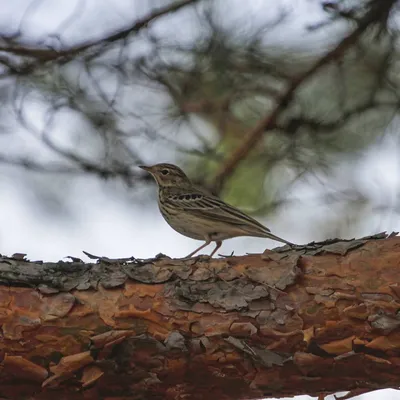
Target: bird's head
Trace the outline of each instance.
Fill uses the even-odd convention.
[[[174,165],[166,163],[162,163],[151,166],[138,166],[142,169],[148,172],[153,176],[157,183],[159,187],[179,187],[183,188],[192,186],[190,180],[180,168]]]

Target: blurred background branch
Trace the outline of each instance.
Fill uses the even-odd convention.
[[[0,166],[4,176],[12,176],[24,191],[33,191],[40,204],[51,198],[53,206],[43,208],[49,213],[69,208],[64,196],[79,179],[99,179],[105,191],[139,204],[154,193],[151,179],[135,167],[140,164],[171,162],[179,164],[194,181],[233,204],[259,217],[276,215],[289,226],[295,212],[303,211],[309,221],[307,235],[320,239],[334,235],[365,235],[374,230],[393,229],[386,221],[396,224],[399,207],[398,135],[399,83],[398,2],[394,0],[279,1],[267,7],[233,0],[140,1],[122,0],[92,4],[89,0],[59,3],[57,10],[46,0],[20,0],[11,15],[0,17]],[[297,227],[301,241],[306,234]],[[390,169],[383,165],[393,159]]]
[[[100,45],[101,49],[95,49],[95,54],[91,53],[88,57],[91,58],[107,50],[107,46],[112,44],[117,41],[124,40],[133,34],[138,33],[141,29],[145,28],[154,21],[163,16],[177,11],[183,7],[197,2],[199,0],[185,0],[172,3],[165,7],[157,9],[145,17],[138,20],[131,26],[104,37],[95,40],[91,40],[68,48],[58,50],[51,48],[41,48],[39,42],[37,47],[28,47],[18,41],[20,34],[19,32],[9,36],[2,36],[1,39],[6,45],[0,47],[0,51],[18,56],[30,58],[34,59],[34,62],[25,64],[24,69],[10,68],[10,72],[17,74],[32,72],[36,68],[40,67],[43,63],[51,61],[62,64],[70,61],[85,52]],[[32,4],[38,3],[34,1]],[[80,8],[78,3],[78,9]]]
[[[355,44],[362,34],[373,24],[382,24],[379,28],[381,30],[385,28],[390,10],[396,1],[392,0],[381,2],[379,6],[377,2],[370,2],[370,6],[363,17],[358,20],[356,29],[339,42],[339,44],[316,62],[307,70],[299,76],[292,79],[283,95],[277,99],[277,104],[270,114],[259,120],[255,127],[246,134],[242,142],[232,153],[224,164],[220,168],[215,177],[215,186],[220,187],[223,183],[235,170],[238,165],[257,144],[265,132],[276,128],[276,121],[284,110],[289,107],[297,90],[306,80],[310,78],[323,67],[328,64],[341,58],[348,49]],[[298,119],[296,125],[300,125],[302,121]],[[319,123],[313,123],[314,127]]]

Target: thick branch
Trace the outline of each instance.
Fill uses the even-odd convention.
[[[400,385],[400,238],[378,235],[374,238],[307,245],[292,250],[285,247],[261,254],[215,259],[203,256],[193,259],[171,259],[165,256],[149,260],[100,258],[96,264],[86,264],[76,259],[71,262],[47,263],[26,261],[21,254],[0,258],[0,320],[2,331],[0,346],[0,396],[7,398],[51,399],[58,395],[73,399],[183,399],[249,399],[307,394],[313,395],[351,389],[355,393]]]

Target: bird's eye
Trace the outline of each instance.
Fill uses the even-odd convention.
[[[167,175],[169,172],[169,170],[165,169],[164,169],[160,172],[164,175]]]

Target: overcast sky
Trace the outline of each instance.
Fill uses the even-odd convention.
[[[158,211],[156,197],[150,195],[156,187],[148,188],[142,197],[130,197],[129,190],[91,177],[75,178],[61,175],[56,190],[66,191],[64,197],[72,212],[47,213],[38,206],[34,193],[28,190],[21,190],[21,172],[0,165],[0,253],[10,255],[16,252],[27,253],[28,258],[56,261],[70,255],[85,259],[82,250],[98,255],[113,257],[131,257],[146,258],[161,253],[174,257],[184,257],[201,243],[182,236],[171,229],[162,218]],[[31,0],[14,0],[8,3],[0,15],[0,31],[11,32],[19,27],[24,34],[33,38],[44,38],[55,31],[63,20],[74,11],[76,1],[64,0],[35,2],[35,6],[28,9]],[[130,24],[136,15],[143,15],[146,11],[139,0],[114,0],[112,8],[108,0],[86,0],[74,23],[65,29],[63,36],[65,40],[73,42],[82,39],[82,29],[94,37],[101,35],[105,28]],[[398,151],[389,137],[360,161],[355,162],[353,168],[359,169],[359,178],[376,198],[376,204],[393,197],[392,201],[396,200],[398,188]],[[277,235],[297,243],[305,243],[314,240],[324,240],[318,233],[322,223],[329,223],[329,215],[332,211],[329,206],[311,204],[311,200],[298,203],[263,221]],[[270,37],[270,41],[289,46],[298,45],[305,34],[304,26],[323,17],[318,1],[304,0],[289,0],[281,3],[293,7],[296,16],[290,30],[286,30],[279,36]],[[225,242],[220,250],[221,254],[229,254],[233,251],[238,255],[246,252],[261,252],[278,244],[269,240],[253,238],[236,238]],[[358,236],[373,234],[383,230],[400,230],[400,222],[397,214],[388,213],[372,216],[351,235]],[[266,11],[263,0],[253,0],[246,3],[249,20],[261,18]],[[0,144],[14,150],[25,143],[22,135],[0,136]],[[294,193],[298,198],[311,199],[317,194],[313,186],[300,185]],[[242,0],[228,0],[231,4],[231,19],[243,17]],[[370,398],[400,399],[400,394],[391,390],[375,394],[360,396],[365,399]],[[146,155],[147,160],[157,162],[170,161],[153,153]],[[321,30],[315,40],[327,40],[327,31]],[[31,173],[31,182],[41,181]],[[171,32],[170,26],[158,27]],[[118,191],[118,196],[113,196],[113,190]],[[212,246],[203,251],[211,251]]]

